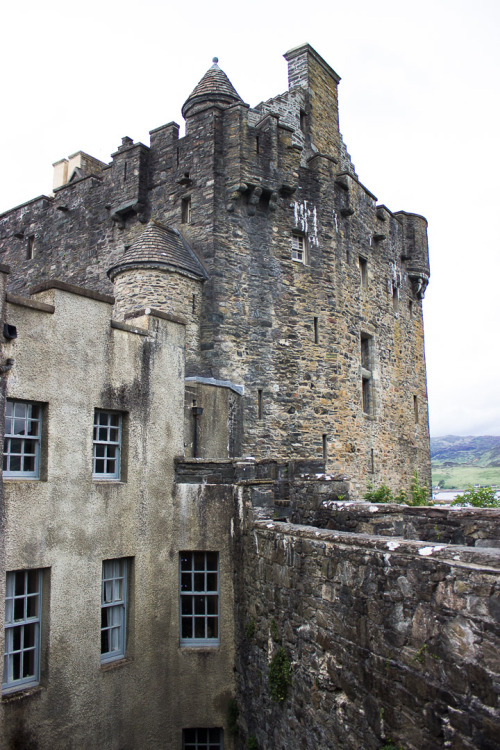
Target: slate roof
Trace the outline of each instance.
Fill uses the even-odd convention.
[[[208,70],[187,99],[182,108],[182,114],[185,118],[190,110],[198,104],[216,101],[224,104],[228,106],[242,100],[227,76],[218,65],[218,59],[213,57],[213,64]]]
[[[127,248],[119,262],[108,270],[108,275],[112,281],[118,272],[133,267],[163,268],[167,270],[179,270],[200,279],[207,279],[207,274],[194,252],[179,232],[170,226],[164,226],[152,218],[143,233]]]

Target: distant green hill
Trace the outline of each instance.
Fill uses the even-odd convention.
[[[433,485],[438,484],[442,487],[451,489],[458,488],[465,488],[468,484],[495,485],[500,486],[500,436],[458,436],[449,435],[440,437],[431,438],[431,457]]]

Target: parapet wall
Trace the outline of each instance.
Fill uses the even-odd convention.
[[[317,529],[269,521],[257,521],[246,537],[239,603],[240,641],[238,671],[239,681],[240,724],[246,737],[255,736],[259,749],[330,748],[377,750],[391,741],[405,750],[449,748],[494,750],[500,728],[498,715],[500,610],[499,551],[447,545],[430,546],[420,542]],[[271,699],[268,680],[271,659],[282,647],[291,664],[291,683],[288,696],[281,704]]]
[[[364,502],[343,502],[348,496],[339,497],[338,482],[297,480],[294,484],[291,518],[293,522],[332,530],[420,540],[440,544],[454,544],[475,547],[500,547],[500,509],[465,508],[436,506],[415,507],[396,504],[379,504]]]

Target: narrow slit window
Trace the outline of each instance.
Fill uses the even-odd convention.
[[[263,391],[262,389],[258,389],[258,401],[257,405],[258,409],[258,420],[263,419]]]
[[[375,449],[371,448],[370,453],[370,471],[372,474],[375,473],[375,467],[374,450]]]
[[[127,178],[127,162],[124,163],[123,174],[123,182],[126,182]]]
[[[361,334],[360,341],[361,364],[362,408],[365,415],[373,415],[373,354],[372,350],[373,346],[373,340],[371,336],[366,334]]]
[[[419,396],[415,395],[413,396],[413,400],[414,418],[415,424],[418,424],[419,420],[419,412],[418,397]]]
[[[35,239],[34,235],[30,235],[27,239],[26,256],[27,259],[33,259],[35,256]]]
[[[393,289],[393,310],[396,314],[399,310],[399,303],[400,299],[399,294],[399,290],[396,286]]]
[[[314,317],[313,320],[313,327],[314,343],[317,344],[319,343],[319,322],[318,317]]]
[[[327,457],[327,434],[324,433],[322,436],[322,449],[323,459],[326,463]]]
[[[191,197],[187,197],[182,199],[181,213],[181,224],[190,224],[192,216],[191,211]]]
[[[304,133],[306,132],[307,122],[307,115],[305,111],[301,109],[300,112],[300,130]]]
[[[366,259],[359,255],[359,261],[358,259],[359,264],[360,274],[360,286],[363,288],[367,288],[368,284],[368,263]]]

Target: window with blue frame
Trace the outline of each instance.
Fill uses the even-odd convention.
[[[118,412],[96,409],[94,416],[93,441],[93,477],[97,479],[120,479],[120,467],[122,436],[122,414]]]
[[[42,588],[42,571],[38,569],[9,571],[6,578],[4,668],[2,687],[3,693],[34,686],[39,683],[40,663]]]
[[[126,642],[127,606],[129,562],[125,557],[120,559],[108,560],[103,561],[102,570],[101,605],[101,664],[123,658],[125,654]]]
[[[6,404],[3,467],[3,473],[6,478],[19,478],[38,479],[40,475],[40,464],[42,413],[41,405],[32,402],[7,399]]]
[[[180,643],[184,646],[207,646],[218,645],[220,641],[219,632],[219,557],[217,552],[195,551],[195,552],[180,552]]]
[[[223,750],[223,730],[219,728],[191,728],[183,730],[183,750]]]

